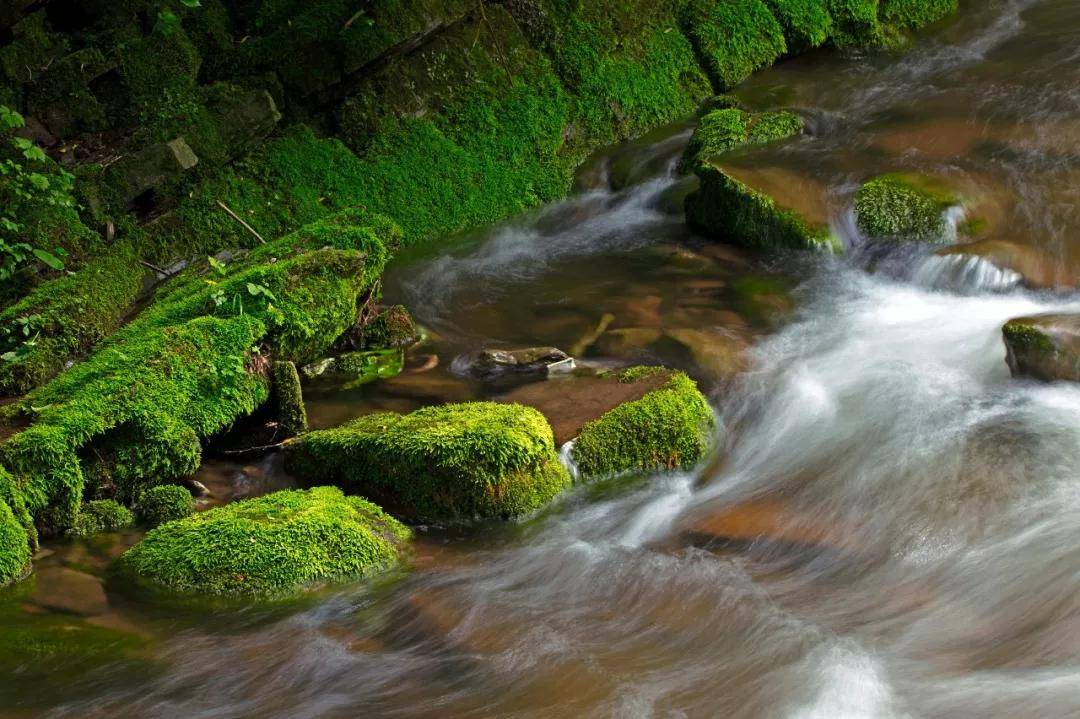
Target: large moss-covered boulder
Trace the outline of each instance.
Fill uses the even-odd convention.
[[[282,597],[316,585],[353,580],[391,567],[399,561],[410,537],[410,531],[373,504],[359,497],[345,497],[338,488],[318,487],[313,489],[284,491],[227,505],[159,526],[120,558],[120,568],[139,582],[174,592],[232,596]]]
[[[638,400],[622,404],[584,426],[572,449],[572,456],[583,478],[610,475],[633,470],[671,469],[690,466],[702,458],[709,445],[715,420],[710,406],[693,381],[683,373],[654,367],[634,367],[619,374],[619,382],[631,383],[649,380],[659,374],[667,376],[664,383]]]
[[[959,204],[959,198],[940,182],[932,178],[910,173],[893,173],[877,177],[863,184],[855,197],[855,211],[858,227],[864,234],[873,239],[940,241],[946,239],[948,230],[946,210]]]
[[[774,111],[759,113],[750,113],[737,108],[727,108],[710,112],[702,117],[688,144],[680,165],[684,171],[692,170],[700,163],[745,144],[770,142],[787,138],[802,132],[805,126],[801,116],[789,111]]]
[[[1003,337],[1007,350],[1006,360],[1014,376],[1024,376],[1046,381],[1061,380],[1080,381],[1080,314],[1046,314],[1011,319],[1003,326]]]
[[[771,173],[766,169],[746,169],[710,161],[698,162],[695,171],[701,182],[699,189],[686,199],[686,220],[696,230],[708,236],[743,246],[761,249],[807,249],[840,252],[843,248],[841,241],[830,231],[826,209],[817,194],[802,185],[799,180],[784,173]]]
[[[539,509],[572,483],[567,470],[559,463],[551,428],[543,416],[531,407],[477,402],[428,407],[406,415],[383,413],[365,416],[334,429],[312,432],[287,445],[286,470],[308,484],[335,483],[378,500],[394,512],[413,520],[454,520],[481,517],[515,517]]]

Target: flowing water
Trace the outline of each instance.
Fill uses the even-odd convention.
[[[409,305],[435,333],[400,377],[352,389],[309,387],[310,411],[320,427],[363,413],[500,394],[454,375],[452,357],[479,346],[575,345],[586,362],[664,361],[690,370],[710,392],[722,421],[714,458],[693,473],[625,477],[578,488],[529,521],[464,528],[421,528],[412,567],[382,581],[337,589],[285,607],[155,606],[93,580],[135,535],[50,545],[36,565],[38,577],[0,597],[5,634],[30,636],[31,657],[0,653],[0,716],[370,717],[498,716],[531,717],[1080,717],[1080,386],[1012,380],[1005,363],[999,328],[1008,318],[1040,311],[1080,310],[1080,295],[1021,287],[1016,271],[967,255],[867,246],[852,228],[849,206],[857,183],[881,170],[918,169],[945,176],[975,200],[970,210],[985,220],[978,237],[1027,248],[1058,274],[1043,285],[1069,284],[1080,218],[1080,1],[989,0],[923,37],[906,54],[847,58],[824,52],[789,62],[754,77],[739,93],[753,106],[795,106],[812,118],[813,136],[736,158],[748,169],[814,197],[851,248],[844,258],[792,256],[757,258],[689,235],[676,208],[688,182],[671,174],[691,123],[606,153],[582,171],[580,195],[462,241],[451,255],[400,261],[388,279],[388,297]],[[200,475],[219,493],[242,495],[287,482],[273,457],[250,466],[215,459]],[[592,342],[598,324],[640,340],[618,343]]]

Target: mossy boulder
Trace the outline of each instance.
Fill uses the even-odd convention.
[[[104,499],[88,502],[81,507],[72,527],[67,533],[72,536],[87,537],[104,532],[113,532],[133,526],[135,522],[135,516],[129,509],[113,500]]]
[[[873,239],[913,240],[920,241],[941,241],[946,239],[948,227],[945,213],[949,208],[960,204],[959,198],[940,182],[924,176],[908,173],[893,173],[877,177],[861,185],[855,199],[855,211],[858,227],[864,234]]]
[[[687,0],[680,11],[681,27],[692,42],[697,55],[707,72],[714,86],[719,89],[729,89],[740,83],[756,70],[772,64],[788,50],[783,29],[766,4],[760,0]]]
[[[317,585],[354,580],[392,567],[400,560],[410,538],[410,531],[372,503],[358,497],[345,497],[338,488],[318,487],[306,491],[290,490],[238,502],[164,524],[150,531],[143,540],[119,559],[120,570],[144,584],[173,592],[228,596],[284,597]]]
[[[685,150],[680,166],[685,171],[693,171],[699,163],[743,145],[770,142],[788,138],[804,131],[805,124],[800,116],[790,111],[774,111],[759,113],[750,113],[737,108],[713,110],[702,117]]]
[[[619,382],[634,383],[662,374],[667,379],[661,386],[637,400],[620,405],[584,426],[572,449],[572,456],[583,478],[599,477],[635,470],[646,471],[690,467],[703,457],[709,446],[715,421],[711,407],[694,382],[684,374],[656,367],[633,367],[618,374]]]
[[[783,29],[789,51],[794,52],[803,51],[823,45],[832,34],[832,18],[823,0],[764,0]]]
[[[29,571],[31,554],[26,530],[6,502],[0,499],[0,586],[22,578]]]
[[[287,437],[294,436],[307,429],[307,415],[299,376],[295,363],[286,361],[275,361],[271,367],[272,381],[271,400],[273,411],[282,434]]]
[[[1045,381],[1065,380],[1080,381],[1080,314],[1046,314],[1011,319],[1003,327],[1003,337],[1006,348],[1006,361],[1013,376],[1029,377]]]
[[[159,485],[143,492],[134,508],[137,517],[140,523],[151,528],[169,522],[185,518],[194,513],[195,509],[193,498],[190,492],[184,487],[177,485]]]
[[[374,498],[394,512],[413,520],[461,520],[479,517],[513,517],[527,514],[545,505],[572,482],[568,472],[559,462],[551,429],[543,415],[530,407],[482,402],[431,406],[406,415],[383,413],[361,417],[338,428],[308,433],[286,446],[286,470],[307,484],[333,483]]]
[[[807,249],[831,252],[843,251],[841,241],[831,232],[822,204],[815,204],[812,196],[802,191],[797,182],[780,182],[765,171],[740,172],[737,168],[724,166],[716,161],[698,162],[695,172],[700,179],[700,188],[686,199],[686,220],[696,230],[708,236],[740,245],[760,249]]]
[[[406,348],[420,341],[422,333],[407,309],[401,305],[393,305],[381,311],[373,320],[363,327],[361,343],[364,348]]]

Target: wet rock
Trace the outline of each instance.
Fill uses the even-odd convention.
[[[687,222],[696,230],[712,238],[758,249],[796,248],[838,252],[843,250],[841,241],[830,232],[823,188],[791,172],[780,168],[746,168],[722,165],[715,161],[698,163],[695,171],[701,182],[699,190],[689,196],[686,202]]]
[[[663,333],[658,327],[630,327],[606,331],[593,345],[597,352],[603,355],[619,358],[630,358],[643,355],[648,347],[660,339]]]
[[[284,437],[294,436],[308,429],[307,416],[298,372],[294,363],[287,361],[274,361],[271,367],[272,381],[271,402],[278,425]]]
[[[800,115],[787,111],[774,111],[758,113],[751,113],[734,108],[711,111],[702,117],[689,142],[680,163],[680,168],[686,172],[693,171],[698,165],[743,145],[768,143],[788,138],[801,133],[805,127]]]
[[[304,366],[301,371],[307,379],[347,380],[352,384],[361,384],[398,375],[401,371],[403,364],[403,352],[399,349],[349,352]]]
[[[747,355],[748,345],[744,339],[735,333],[719,330],[688,328],[666,329],[665,334],[689,350],[695,364],[706,374],[714,378],[728,380],[746,370],[749,365],[749,360]]]
[[[949,246],[938,250],[937,254],[943,256],[967,256],[981,258],[1002,269],[1010,270],[1019,274],[1027,285],[1040,288],[1065,289],[1075,287],[1080,279],[1080,262],[1070,257],[1055,257],[1042,248],[1001,239],[989,239],[965,244]]]
[[[687,541],[697,546],[703,546],[711,549],[765,544],[773,548],[782,547],[797,549],[840,549],[852,543],[854,528],[841,529],[837,523],[814,514],[800,511],[781,497],[771,496],[753,499],[726,506],[718,510],[704,512],[698,511],[682,521],[677,531]]]
[[[49,567],[35,572],[36,585],[29,601],[33,604],[46,609],[85,616],[92,616],[106,613],[109,608],[108,600],[101,580],[95,576],[64,567]]]
[[[158,187],[168,181],[179,177],[198,163],[198,158],[182,136],[171,141],[150,145],[137,153],[117,162],[111,172],[118,175],[123,186],[123,200],[129,203],[145,193]]]
[[[1047,314],[1011,319],[1003,326],[1003,336],[1006,348],[1006,361],[1013,376],[1034,378],[1046,381],[1061,380],[1080,381],[1080,314]]]
[[[893,173],[877,177],[863,184],[855,197],[855,214],[859,230],[872,239],[928,241],[944,241],[950,239],[946,213],[950,208],[959,206],[960,200],[956,194],[937,179],[912,173]]]
[[[570,359],[569,355],[555,347],[535,347],[515,350],[485,349],[458,357],[454,360],[452,368],[455,373],[483,380],[488,380],[507,375],[527,375],[543,376],[547,374],[549,366]]]
[[[423,339],[423,332],[416,324],[408,310],[403,305],[394,305],[383,310],[370,322],[362,330],[362,347],[370,349],[383,348],[397,348],[404,349],[416,344]]]

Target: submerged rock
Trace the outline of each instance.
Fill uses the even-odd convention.
[[[695,171],[701,182],[699,190],[688,197],[686,203],[687,222],[695,229],[708,236],[739,245],[761,249],[795,248],[840,252],[843,248],[841,241],[830,231],[822,193],[819,188],[807,187],[807,182],[791,173],[775,168],[755,168],[749,169],[723,165],[714,160],[698,163]]]
[[[570,356],[555,347],[535,347],[515,350],[485,349],[459,357],[452,363],[455,373],[468,375],[478,379],[487,380],[507,375],[534,375],[541,376],[546,375],[550,366],[571,360]]]
[[[380,379],[394,377],[400,373],[403,365],[403,352],[399,349],[378,350],[350,352],[333,357],[323,359],[303,367],[301,371],[307,379],[325,379],[348,380],[355,384],[360,384]]]
[[[855,197],[855,213],[859,230],[872,239],[943,241],[948,239],[947,209],[960,205],[959,197],[935,179],[911,173],[893,173],[877,177],[863,184]]]
[[[662,384],[636,400],[619,405],[583,427],[570,452],[583,478],[605,476],[632,470],[672,469],[691,466],[703,457],[709,445],[714,424],[712,409],[693,381],[684,374],[659,367],[636,367],[621,371],[616,378],[621,383],[656,382],[657,377],[663,378]]]
[[[448,520],[481,517],[515,517],[538,509],[571,484],[570,476],[558,459],[551,427],[539,412],[525,406],[475,402],[429,407],[408,414],[382,413],[361,417],[335,429],[311,432],[286,445],[286,470],[305,484],[333,483],[378,499],[394,512],[415,520]]]
[[[35,572],[36,586],[29,600],[32,604],[50,610],[85,616],[94,616],[107,613],[109,605],[102,581],[93,575],[63,567],[49,567]]]
[[[319,487],[308,490],[281,491],[254,499],[244,500],[162,525],[148,533],[144,539],[120,558],[120,568],[139,582],[175,592],[218,595],[274,597],[286,596],[316,585],[352,580],[392,567],[400,560],[412,533],[373,503],[359,497],[345,497],[337,487]]]
[[[1061,380],[1080,381],[1080,314],[1046,314],[1012,319],[1003,326],[1003,336],[1007,352],[1006,361],[1013,376],[1024,376],[1046,381]]]

